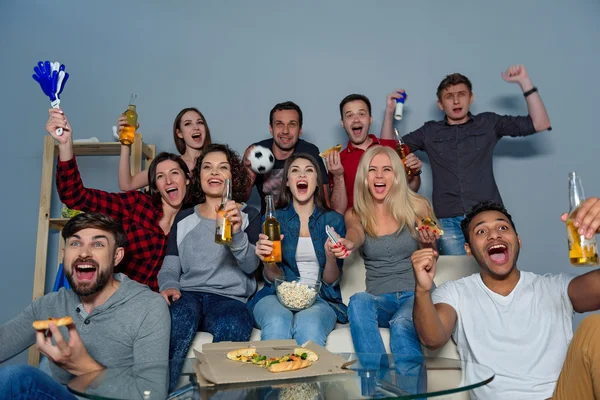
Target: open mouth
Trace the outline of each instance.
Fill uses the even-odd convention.
[[[202,134],[198,132],[199,133],[195,133],[191,136],[193,140],[197,142],[201,142],[203,140],[202,135]]]
[[[212,178],[208,180],[208,183],[209,187],[218,187],[222,185],[223,184],[223,180],[216,178]]]
[[[171,187],[166,189],[167,197],[172,200],[176,200],[178,197],[178,195],[179,189],[175,187]]]
[[[97,270],[97,264],[93,261],[87,261],[83,262],[77,262],[75,265],[75,273],[77,280],[81,282],[86,281],[91,281],[95,278]]]
[[[455,114],[460,114],[462,112],[463,108],[461,107],[456,107],[452,109]]]
[[[506,245],[501,244],[493,245],[487,249],[488,255],[493,262],[497,264],[503,264],[507,262],[509,257],[508,254],[508,249]]]
[[[301,181],[297,182],[296,186],[298,194],[306,194],[308,191],[308,183],[304,181]]]
[[[363,128],[363,126],[361,125],[355,125],[351,127],[351,128],[353,135],[358,136],[361,134],[362,134]]]
[[[379,183],[374,183],[374,189],[375,193],[381,194],[385,192],[386,188],[386,184],[385,183],[381,183],[377,182]]]

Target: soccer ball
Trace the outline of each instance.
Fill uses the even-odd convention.
[[[268,172],[273,168],[275,161],[274,156],[270,149],[258,145],[253,147],[248,156],[248,160],[250,161],[250,167],[252,171],[258,174],[263,174]]]

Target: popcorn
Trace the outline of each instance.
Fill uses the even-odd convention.
[[[317,295],[317,291],[313,288],[305,284],[299,283],[295,281],[288,282],[282,281],[277,288],[277,293],[281,303],[285,306],[292,309],[304,309],[312,305]]]

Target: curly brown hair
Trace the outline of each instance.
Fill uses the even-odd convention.
[[[229,163],[232,177],[232,199],[237,202],[243,202],[247,196],[247,188],[250,184],[250,178],[241,158],[238,153],[225,144],[217,144],[213,143],[204,149],[202,155],[198,157],[195,168],[192,170],[190,187],[193,198],[199,203],[205,203],[206,197],[202,189],[200,176],[202,163],[205,156],[210,153],[217,152],[224,153]]]

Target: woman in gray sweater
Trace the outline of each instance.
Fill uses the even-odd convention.
[[[247,180],[246,170],[237,154],[226,145],[211,144],[198,159],[192,174],[192,192],[200,202],[197,206],[179,213],[174,222],[169,237],[165,259],[158,276],[159,291],[171,308],[171,330],[170,357],[173,361],[171,368],[171,387],[177,384],[182,364],[175,361],[184,359],[198,330],[213,334],[213,342],[228,341],[249,341],[253,326],[253,318],[246,305],[247,299],[256,291],[256,283],[253,274],[258,265],[258,258],[255,253],[255,245],[260,229],[260,216],[257,210],[235,202],[241,200]],[[225,210],[232,225],[232,241],[226,245],[215,244],[215,231],[217,212],[221,202],[226,178],[232,180],[232,201],[227,202]]]

